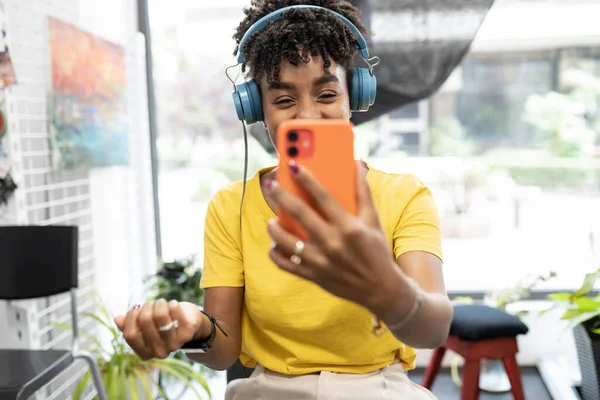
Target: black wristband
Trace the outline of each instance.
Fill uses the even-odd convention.
[[[201,312],[208,318],[211,323],[211,331],[209,336],[205,339],[199,340],[194,340],[186,343],[180,348],[185,351],[188,350],[200,352],[207,352],[213,346],[216,335],[216,327],[227,337],[228,336],[225,332],[219,325],[215,318],[208,314],[204,311],[200,309]]]

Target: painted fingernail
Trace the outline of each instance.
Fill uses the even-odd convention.
[[[141,305],[140,304],[136,304],[132,309],[133,310],[137,310],[141,308]]]
[[[272,190],[277,184],[277,182],[273,180],[266,180],[265,182],[265,186],[267,190]]]
[[[300,170],[299,166],[297,164],[294,160],[290,160],[289,162],[289,166],[292,173],[297,175]]]

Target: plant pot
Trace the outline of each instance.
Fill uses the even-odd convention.
[[[600,377],[598,369],[600,365],[600,335],[593,333],[590,329],[600,322],[600,318],[596,317],[582,324],[578,325],[574,328],[574,334],[579,364],[581,372],[581,394],[582,400],[596,400],[600,399]]]
[[[481,390],[492,393],[506,393],[511,391],[511,385],[503,364],[502,360],[486,360],[481,360],[479,387]]]

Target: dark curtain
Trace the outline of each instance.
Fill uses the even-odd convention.
[[[378,80],[377,98],[374,105],[366,113],[353,113],[352,122],[357,125],[367,122],[406,105],[427,98],[436,92],[467,53],[478,30],[493,3],[493,0],[349,0],[363,11],[363,22],[374,32],[374,37],[368,36],[370,55],[380,57],[381,63],[374,69]],[[270,153],[274,151],[261,123],[250,126],[250,132]],[[366,66],[359,57],[356,61],[358,66]]]
[[[368,27],[374,31],[369,48],[371,56],[381,57],[381,64],[376,67],[375,72],[378,79],[378,90],[376,102],[366,113],[354,113],[352,120],[356,125],[369,121],[411,103],[427,98],[439,89],[467,53],[476,34],[494,0],[350,0],[363,11],[363,18]]]

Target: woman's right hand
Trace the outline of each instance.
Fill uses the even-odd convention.
[[[209,336],[211,327],[209,322],[200,311],[196,305],[186,302],[168,301],[160,299],[142,306],[138,305],[134,307],[125,315],[117,316],[114,320],[117,326],[123,333],[125,340],[140,358],[144,360],[155,358],[165,359],[174,351],[178,351],[185,343],[194,340],[201,340]],[[159,328],[167,326],[176,320],[178,325],[176,328],[162,332]]]

